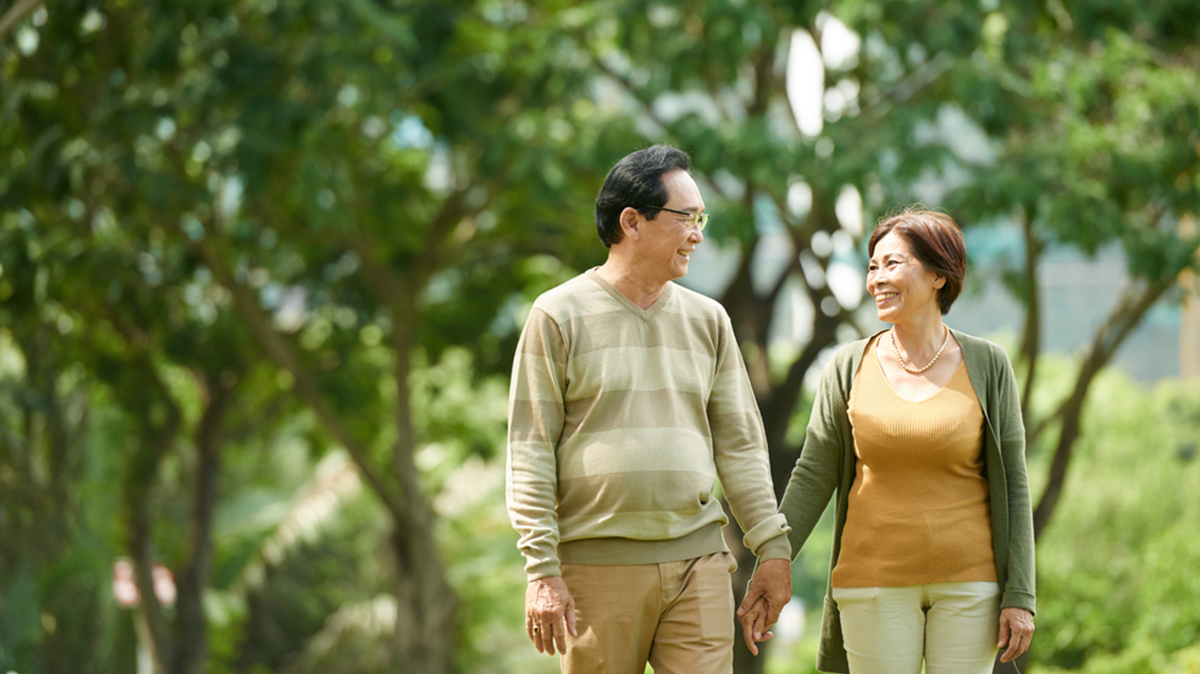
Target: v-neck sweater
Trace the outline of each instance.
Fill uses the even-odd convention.
[[[988,484],[983,475],[983,413],[963,362],[956,368],[950,380],[932,396],[919,401],[906,400],[894,390],[878,359],[876,339],[868,344],[851,392],[847,413],[854,432],[856,472],[849,494],[847,517],[839,556],[830,578],[834,587],[898,587],[941,582],[997,581],[989,517]]]
[[[951,334],[961,347],[964,365],[984,415],[984,476],[988,483],[993,550],[1002,606],[1036,611],[1035,557],[1031,499],[1025,462],[1025,434],[1015,377],[1005,351],[995,343],[951,329]],[[841,548],[857,460],[854,453],[854,431],[848,416],[848,404],[857,372],[869,339],[864,339],[842,347],[823,371],[813,404],[801,455],[795,466],[780,506],[792,529],[789,537],[794,555],[799,552],[832,498],[835,502],[832,561],[837,560]],[[849,673],[849,667],[841,633],[840,616],[829,585],[824,603],[816,669],[823,672]]]
[[[516,348],[510,394],[506,499],[530,579],[561,574],[560,563],[615,565],[680,561],[727,550],[720,528],[728,521],[713,491],[718,480],[734,515],[746,533],[743,542],[762,559],[789,557],[786,520],[777,510],[761,418],[728,316],[718,302],[670,282],[647,310],[638,307],[592,269],[537,298]]]

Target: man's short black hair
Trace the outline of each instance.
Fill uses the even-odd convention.
[[[678,170],[691,171],[690,157],[682,151],[670,146],[660,144],[631,153],[619,161],[609,172],[597,198],[595,212],[596,227],[600,238],[607,248],[623,239],[619,218],[625,207],[646,207],[637,209],[650,220],[656,217],[660,211],[657,207],[665,206],[669,196],[662,178],[665,174]]]

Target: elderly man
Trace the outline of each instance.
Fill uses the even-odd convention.
[[[761,560],[753,584],[767,588],[767,601],[775,615],[791,594],[787,524],[776,508],[760,416],[727,314],[717,302],[671,282],[684,276],[708,218],[686,154],[668,146],[656,146],[627,155],[611,170],[597,198],[595,214],[599,237],[609,250],[607,261],[537,298],[523,331],[514,364],[509,415],[507,501],[527,572],[526,628],[539,652],[560,653],[563,673],[642,673],[648,661],[657,674],[731,673],[734,612],[730,573],[736,566],[720,532],[727,519],[713,491],[717,479],[745,534],[744,542]]]

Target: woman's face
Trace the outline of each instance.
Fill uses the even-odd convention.
[[[929,311],[940,315],[937,292],[945,283],[945,279],[928,270],[912,252],[906,240],[894,230],[878,241],[868,265],[866,287],[868,294],[874,298],[879,320],[892,323],[926,315]]]

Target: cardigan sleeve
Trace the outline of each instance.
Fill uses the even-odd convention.
[[[799,552],[823,513],[838,484],[841,456],[848,429],[846,402],[839,376],[841,358],[835,358],[823,372],[813,406],[800,456],[793,470],[780,507],[792,530],[789,537],[793,559]]]
[[[1001,607],[1024,608],[1034,613],[1036,606],[1036,580],[1033,521],[1030,490],[1025,459],[1025,431],[1015,377],[1010,361],[999,347],[995,347],[993,372],[997,389],[996,402],[996,418],[1002,420],[998,433],[1006,483],[1008,509],[1009,537],[1008,574],[1001,601]]]

